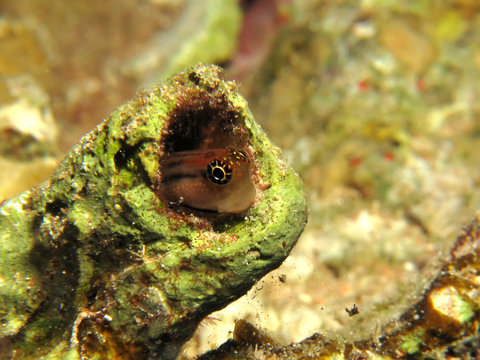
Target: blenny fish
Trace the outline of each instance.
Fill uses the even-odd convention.
[[[212,149],[174,152],[163,163],[163,168],[161,187],[161,193],[166,200],[191,207],[196,209],[216,211],[220,213],[239,213],[249,208],[254,200],[256,192],[251,177],[251,161],[245,151],[232,148],[225,149]]]

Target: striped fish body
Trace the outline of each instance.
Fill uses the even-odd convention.
[[[221,213],[239,213],[248,209],[253,202],[256,193],[251,174],[251,161],[244,151],[232,148],[225,149],[213,149],[186,151],[172,153],[162,164],[161,194],[164,199],[170,202],[201,210],[215,211]]]

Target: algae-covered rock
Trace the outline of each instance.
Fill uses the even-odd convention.
[[[245,101],[236,91],[235,84],[221,80],[219,67],[199,65],[141,93],[132,101],[122,106],[74,147],[51,178],[43,184],[3,203],[0,211],[0,359],[7,359],[141,359],[170,359],[175,357],[180,347],[191,335],[202,318],[241,296],[260,278],[281,264],[294,245],[306,222],[305,194],[300,179],[280,158],[280,154],[254,121]],[[207,204],[213,199],[221,201],[212,189],[205,198],[187,204],[187,193],[202,191],[209,186],[215,186],[229,200],[215,211]],[[242,195],[235,187],[222,187],[238,183],[238,161],[248,165],[248,173],[242,172],[244,188],[254,189]],[[177,199],[167,198],[164,190],[182,184]],[[247,206],[233,206],[242,199]]]

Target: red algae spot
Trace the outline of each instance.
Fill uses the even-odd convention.
[[[395,158],[393,153],[389,152],[385,152],[383,156],[386,161],[390,162],[394,160]]]
[[[358,82],[358,89],[363,92],[364,91],[365,91],[369,90],[370,86],[369,82],[367,80],[363,80]]]
[[[350,166],[355,167],[359,166],[363,161],[364,160],[360,157],[352,157],[349,161]]]
[[[416,86],[419,91],[425,91],[426,89],[426,84],[425,80],[421,79],[420,79],[416,82]]]

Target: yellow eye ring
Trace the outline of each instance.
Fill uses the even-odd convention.
[[[229,164],[217,159],[210,162],[207,166],[206,173],[209,180],[215,184],[220,185],[224,185],[228,183],[231,179],[232,175],[232,170]]]

